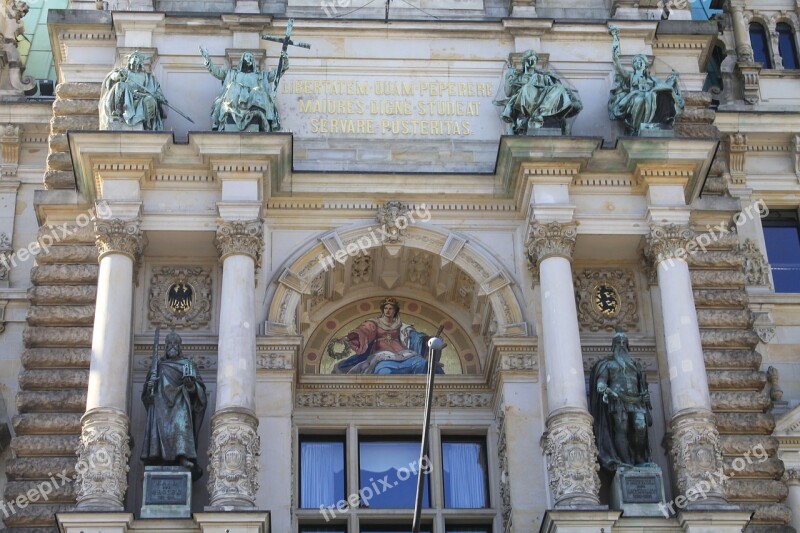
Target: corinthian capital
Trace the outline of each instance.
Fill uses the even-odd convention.
[[[529,266],[533,271],[537,270],[542,261],[549,257],[556,256],[572,259],[577,235],[577,222],[562,223],[558,222],[543,223],[533,220],[530,224],[528,238],[526,244]]]
[[[227,256],[236,254],[250,256],[256,262],[256,268],[260,267],[261,256],[263,248],[263,225],[260,219],[254,220],[230,221],[222,220],[218,221],[218,225],[215,242],[221,260],[224,260]]]
[[[124,507],[124,502],[127,485],[128,462],[130,451],[128,432],[129,428],[129,418],[122,412],[112,409],[93,409],[85,414],[82,419],[82,432],[78,453],[79,457],[76,469],[75,490],[78,510],[121,511]]]
[[[651,226],[650,234],[646,238],[645,255],[656,266],[663,261],[671,259],[684,259],[687,254],[687,245],[695,236],[694,231],[687,225],[670,224],[662,226]]]
[[[117,219],[95,219],[94,224],[96,243],[99,253],[99,260],[106,255],[116,253],[127,255],[135,262],[142,252],[147,243],[146,237],[140,228],[140,221],[136,219],[129,220]]]

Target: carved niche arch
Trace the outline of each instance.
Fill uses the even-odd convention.
[[[487,251],[464,236],[434,227],[417,225],[408,227],[399,238],[385,243],[376,238],[375,226],[361,226],[338,229],[325,234],[287,260],[277,275],[267,311],[266,335],[299,335],[308,333],[308,328],[343,306],[355,301],[380,295],[402,296],[435,305],[444,310],[479,341],[475,343],[483,358],[492,336],[526,336],[530,333],[510,275]]]

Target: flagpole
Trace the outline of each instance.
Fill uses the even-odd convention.
[[[423,471],[423,465],[431,465],[428,455],[430,421],[432,408],[432,401],[435,375],[435,371],[439,361],[444,344],[440,337],[441,329],[435,337],[430,338],[428,342],[428,370],[425,405],[424,421],[420,454],[418,465],[417,478],[416,496],[412,529],[412,533],[420,533],[420,525],[425,474]]]

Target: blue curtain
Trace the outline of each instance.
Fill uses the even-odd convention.
[[[301,443],[300,457],[301,461],[301,495],[300,500],[302,508],[317,508],[322,505],[326,506],[335,505],[344,498],[344,446],[342,442],[320,442],[306,441]]]
[[[446,508],[483,508],[487,506],[486,489],[486,466],[482,443],[476,442],[444,442],[442,446],[443,452],[444,485],[445,503]]]

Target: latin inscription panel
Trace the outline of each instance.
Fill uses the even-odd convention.
[[[661,503],[660,478],[655,476],[626,476],[622,477],[622,499],[624,503]]]
[[[178,477],[174,476],[153,474],[149,476],[149,482],[147,488],[145,505],[185,505],[187,498],[187,482],[185,476]]]

